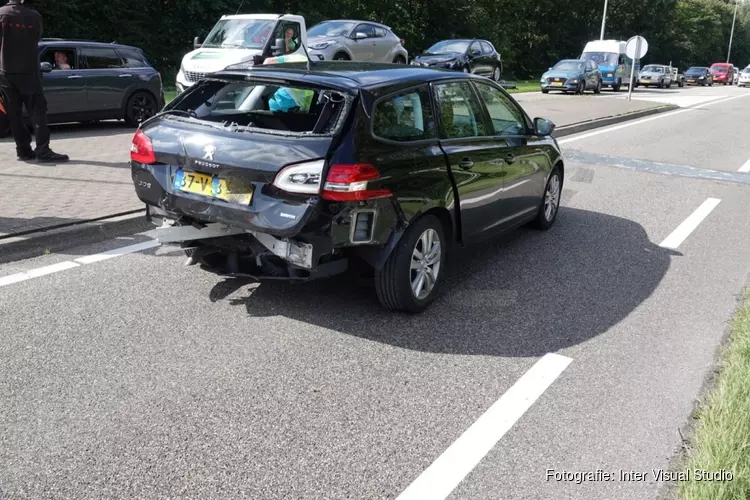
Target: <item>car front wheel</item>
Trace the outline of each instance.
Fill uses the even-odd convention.
[[[426,215],[415,222],[402,237],[381,270],[375,272],[375,284],[377,296],[384,307],[394,310],[411,313],[419,313],[426,309],[436,296],[443,278],[443,270],[446,254],[446,246],[443,228],[438,218],[432,215]]]
[[[554,223],[558,214],[561,197],[563,181],[562,175],[558,166],[555,166],[549,176],[543,197],[540,204],[536,218],[532,223],[537,229],[546,230],[550,228]]]
[[[494,82],[499,82],[500,80],[501,75],[500,74],[500,69],[499,67],[495,67],[492,74],[492,80],[496,81]]]

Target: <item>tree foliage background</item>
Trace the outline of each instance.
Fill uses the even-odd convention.
[[[56,37],[126,43],[141,47],[169,82],[179,66],[183,55],[192,49],[192,41],[195,36],[204,37],[221,15],[236,13],[295,13],[305,16],[308,28],[321,20],[347,18],[372,20],[387,24],[404,40],[411,55],[415,55],[441,39],[456,37],[476,37],[490,39],[504,57],[507,77],[526,78],[536,76],[560,59],[578,57],[587,41],[599,38],[604,0],[328,0],[324,2],[307,0],[83,0],[36,0],[35,4],[44,17],[46,37]],[[642,63],[671,63],[683,69],[691,65],[705,65],[726,60],[734,9],[734,0],[609,0],[605,38],[626,40],[637,33],[649,40],[649,52]],[[740,1],[730,61],[742,69],[750,63],[750,2]]]

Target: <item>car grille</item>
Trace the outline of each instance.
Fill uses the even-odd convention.
[[[547,83],[550,84],[554,82],[560,82],[563,84],[565,84],[567,82],[567,78],[563,78],[553,77],[554,78],[549,78],[547,79]]]
[[[652,78],[649,76],[642,76],[641,79],[645,80],[649,80]]]
[[[190,82],[196,82],[204,78],[207,74],[205,73],[198,73],[196,72],[184,71],[186,79]]]

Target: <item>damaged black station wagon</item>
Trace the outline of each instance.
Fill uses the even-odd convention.
[[[306,280],[338,274],[363,263],[372,270],[378,299],[388,308],[410,312],[423,311],[434,298],[443,278],[446,253],[454,244],[471,245],[527,223],[546,230],[554,223],[559,207],[564,171],[561,153],[552,133],[555,125],[542,118],[531,120],[507,92],[488,78],[448,71],[392,65],[331,62],[312,65],[290,63],[218,72],[194,85],[136,131],[131,148],[132,177],[138,197],[147,205],[147,216],[154,222],[160,243],[183,246],[191,261],[214,273],[267,279]]]

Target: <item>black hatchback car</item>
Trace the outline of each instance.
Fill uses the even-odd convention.
[[[487,40],[477,39],[453,39],[438,42],[413,59],[412,65],[456,70],[490,77],[495,81],[500,81],[502,77],[502,58],[492,43]]]
[[[486,78],[446,71],[414,68],[402,65],[324,62],[307,71],[304,64],[291,63],[245,70],[219,72],[191,87],[135,133],[131,150],[132,177],[138,197],[147,205],[147,216],[156,225],[159,242],[183,246],[193,262],[217,274],[289,280],[306,280],[342,273],[350,267],[373,270],[377,295],[384,307],[418,313],[432,301],[440,288],[447,251],[454,245],[473,245],[527,223],[546,230],[556,220],[564,177],[563,161],[550,121],[538,117],[532,121],[506,91]]]
[[[164,96],[161,75],[149,62],[141,49],[124,45],[92,42],[45,39],[39,43],[40,61],[45,96],[48,106],[48,119],[50,123],[82,122],[111,119],[122,119],[134,126],[156,114],[164,105]],[[4,113],[4,108],[0,107],[0,135],[6,135],[9,131],[8,121]]]

